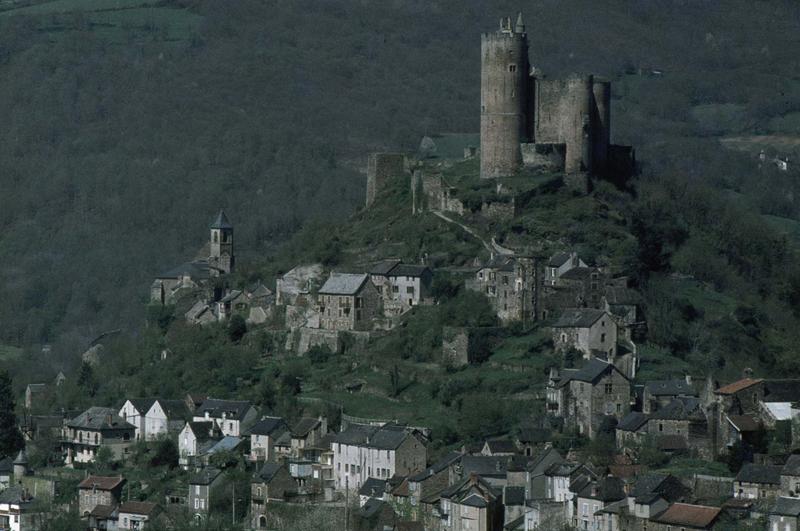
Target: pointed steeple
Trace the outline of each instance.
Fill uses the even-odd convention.
[[[515,28],[515,33],[525,33],[525,24],[524,24],[522,12],[519,12],[518,15]]]
[[[223,210],[220,211],[214,222],[212,224],[210,228],[213,229],[231,229],[233,228]]]

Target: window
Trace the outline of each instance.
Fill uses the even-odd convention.
[[[659,423],[658,427],[659,431],[659,432],[663,432],[663,423]]]
[[[617,403],[616,406],[616,411],[617,413],[621,413],[622,411],[621,404]]]
[[[414,288],[411,286],[410,286],[406,288],[406,293],[409,294],[414,294]]]
[[[345,464],[345,472],[348,473],[349,471],[349,464]]]
[[[509,65],[509,72],[516,72],[517,66],[516,64],[513,64]]]
[[[194,501],[194,507],[195,509],[199,509],[199,498],[195,498]]]
[[[606,335],[604,332],[602,335],[601,333],[601,340],[600,338],[601,343],[605,343]]]
[[[257,487],[256,492],[259,497],[262,495],[262,489],[261,487]]]
[[[613,384],[611,383],[606,383],[604,386],[604,390],[605,394],[612,394],[613,392]]]

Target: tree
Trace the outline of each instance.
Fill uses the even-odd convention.
[[[155,450],[155,454],[150,461],[150,466],[154,467],[163,466],[167,466],[172,469],[178,466],[179,456],[179,452],[176,444],[174,440],[170,438],[164,438],[159,441]]]
[[[0,370],[0,455],[13,456],[18,452],[25,447],[24,439],[17,426],[17,421],[15,413],[15,403],[11,378],[7,370]]]
[[[85,391],[88,396],[94,397],[98,388],[98,384],[96,380],[92,366],[86,362],[82,362],[77,382],[79,387]]]
[[[247,326],[244,317],[238,314],[234,314],[231,318],[228,327],[228,335],[230,340],[235,343],[238,343],[247,331]]]

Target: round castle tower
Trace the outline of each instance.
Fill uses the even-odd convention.
[[[529,72],[528,43],[521,12],[513,28],[510,18],[502,19],[498,32],[482,34],[481,51],[481,105],[480,178],[491,178],[512,175],[518,170],[521,164],[520,144],[525,138],[528,91],[527,83]]]

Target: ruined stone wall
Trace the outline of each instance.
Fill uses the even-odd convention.
[[[515,214],[515,204],[513,199],[509,202],[484,202],[481,207],[481,215],[491,220],[498,222],[504,222],[512,220]]]
[[[481,160],[480,177],[491,178],[515,174],[521,163],[520,143],[525,139],[528,92],[527,88],[529,67],[528,58],[528,46],[526,34],[509,31],[482,34],[481,51]]]
[[[405,173],[405,155],[398,153],[371,153],[368,159],[367,176],[367,185],[366,206],[368,207],[374,202],[376,197],[385,187],[388,182],[393,179],[402,177]]]
[[[440,174],[428,174],[420,170],[416,170],[411,179],[412,201],[412,213],[417,214],[429,211],[453,212],[463,216],[465,209],[463,203],[456,197],[454,189],[448,185]]]
[[[521,149],[523,164],[526,167],[531,167],[551,171],[563,171],[565,166],[566,148],[566,144],[522,143]]]

